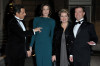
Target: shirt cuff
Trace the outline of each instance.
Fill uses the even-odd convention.
[[[70,55],[70,57],[73,57],[73,55]]]
[[[33,28],[33,32],[35,36],[35,32]]]

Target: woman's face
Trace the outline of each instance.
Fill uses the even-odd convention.
[[[47,6],[43,6],[43,8],[42,13],[44,17],[48,17],[49,13],[49,7]]]
[[[68,22],[68,17],[67,13],[63,12],[62,12],[60,16],[60,21],[63,22]]]

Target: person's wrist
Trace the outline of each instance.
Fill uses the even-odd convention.
[[[35,29],[33,29],[33,32],[35,32]]]
[[[31,47],[29,49],[32,53],[32,47]]]
[[[33,31],[33,32],[35,36],[35,32],[36,32],[34,28]]]

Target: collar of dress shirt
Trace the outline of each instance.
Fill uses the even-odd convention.
[[[83,18],[78,21],[77,19],[76,22],[79,22],[80,20],[80,24],[82,24],[84,19],[85,18]],[[77,24],[76,23],[76,25],[77,25]]]
[[[19,20],[24,20],[19,18],[20,17],[15,16],[15,18]]]
[[[83,18],[79,20],[80,21],[84,20],[84,18]],[[78,22],[78,21],[77,19],[76,22]]]

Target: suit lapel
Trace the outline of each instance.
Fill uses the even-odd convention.
[[[27,30],[26,27],[25,21],[23,19],[23,23],[26,30]]]
[[[18,22],[17,20],[17,25],[23,30],[21,26]]]
[[[80,32],[86,25],[86,22],[84,21],[79,28],[77,32],[76,38],[77,36]]]
[[[14,16],[14,21],[16,24],[17,25],[22,29],[20,24],[18,22],[16,18]]]
[[[23,30],[21,26],[18,22],[16,19],[16,21],[19,27]],[[24,24],[24,26],[25,26],[25,25]],[[26,27],[25,28],[26,30]]]

